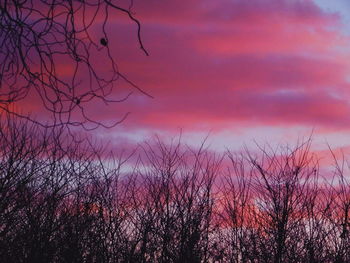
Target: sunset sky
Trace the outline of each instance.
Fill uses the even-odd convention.
[[[123,123],[112,130],[100,131],[100,135],[126,142],[135,143],[155,134],[166,137],[178,135],[182,131],[184,140],[190,143],[197,143],[209,134],[209,143],[215,148],[222,149],[226,147],[235,149],[254,141],[279,143],[292,142],[299,137],[306,137],[313,133],[315,147],[325,148],[327,142],[335,148],[349,146],[348,137],[350,126],[350,2],[345,0],[223,0],[219,1],[201,0],[176,1],[136,0],[133,7],[134,15],[142,22],[142,39],[150,56],[145,56],[139,48],[136,36],[136,27],[128,20],[117,17],[111,29],[110,42],[120,70],[131,80],[152,95],[154,99],[136,93],[125,104],[115,106],[115,111],[101,118],[113,118],[116,111],[130,111],[131,115]]]
[[[313,147],[321,152],[327,148],[327,143],[334,149],[350,149],[349,133],[350,127],[350,2],[346,0],[192,0],[185,1],[170,0],[133,0],[132,14],[142,23],[141,36],[149,57],[141,50],[137,37],[137,26],[124,14],[115,10],[111,12],[106,30],[110,54],[118,64],[118,70],[144,91],[153,96],[149,97],[138,91],[121,79],[117,83],[113,99],[123,98],[128,91],[133,91],[132,96],[124,102],[106,105],[92,103],[87,112],[94,119],[108,124],[123,117],[125,113],[130,112],[126,120],[112,129],[97,129],[92,134],[114,146],[132,146],[155,135],[168,139],[182,135],[182,140],[191,145],[198,145],[208,136],[207,143],[213,150],[240,149],[244,145],[251,145],[255,142],[276,144],[295,143],[298,139],[313,136]],[[58,60],[60,76],[71,76],[74,67],[67,62]],[[97,43],[104,34],[98,16],[93,35]],[[29,97],[29,104],[22,104],[36,114],[41,112],[35,98]],[[96,65],[101,72],[112,70],[97,54]],[[117,3],[126,8],[130,7],[130,0],[124,0]],[[77,81],[84,84],[88,79],[82,74]],[[106,54],[106,49],[101,48],[101,54]]]
[[[6,262],[91,262],[350,262],[350,219],[350,0],[48,0],[0,1],[0,257]]]

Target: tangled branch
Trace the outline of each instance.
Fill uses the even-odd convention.
[[[140,33],[141,27],[140,23],[133,15],[130,8],[125,8],[109,0],[0,0],[0,106],[1,110],[47,127],[52,126],[79,126],[85,129],[94,129],[98,127],[113,127],[125,119],[128,113],[112,124],[106,124],[91,116],[87,110],[87,106],[96,103],[108,104],[126,101],[133,92],[124,93],[118,99],[114,99],[117,79],[123,79],[135,89],[147,96],[152,97],[143,91],[119,72],[117,64],[111,53],[109,39],[106,29],[111,19],[112,11],[127,15],[130,20],[136,24],[138,42],[142,51],[147,55],[148,54],[142,42]],[[31,102],[39,100],[42,108],[52,116],[51,122],[46,122],[33,118],[23,105],[25,100]],[[98,26],[102,33],[101,37],[95,37]]]

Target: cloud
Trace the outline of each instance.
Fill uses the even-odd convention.
[[[144,56],[137,41],[135,25],[115,16],[111,16],[112,25],[106,29],[109,37],[108,42],[111,49],[111,54],[118,64],[118,69],[136,84],[156,98],[151,99],[131,88],[124,81],[117,81],[113,96],[118,99],[130,91],[135,92],[131,98],[122,103],[110,104],[106,107],[101,104],[91,104],[86,110],[90,117],[107,122],[120,119],[126,111],[132,113],[120,127],[124,131],[134,132],[147,129],[168,130],[183,128],[193,131],[204,129],[226,129],[248,123],[250,127],[275,126],[292,127],[296,125],[320,128],[335,127],[339,129],[349,129],[349,102],[348,82],[350,59],[349,53],[350,40],[344,29],[340,15],[326,11],[310,0],[233,0],[211,1],[207,0],[171,1],[142,0],[134,2],[133,11],[142,24],[142,39],[151,56]],[[93,37],[99,39],[101,31],[96,26]],[[67,75],[69,70],[62,66],[62,74]],[[103,70],[103,64],[97,62],[99,70]]]
[[[312,1],[254,1],[190,1],[186,2],[166,1],[161,3],[153,1],[135,3],[135,10],[143,22],[144,37],[151,54],[151,58],[132,61],[126,56],[121,58],[122,69],[134,80],[155,96],[155,100],[131,99],[130,104],[134,117],[125,125],[163,128],[216,126],[227,127],[238,121],[248,122],[258,125],[295,125],[326,126],[347,127],[349,108],[344,93],[348,85],[347,77],[349,70],[347,42],[349,38],[340,31],[341,21],[337,14],[325,12]]]

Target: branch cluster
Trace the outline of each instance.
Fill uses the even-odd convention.
[[[120,13],[125,15],[136,25],[138,41],[142,50],[147,54],[142,43],[140,33],[140,24],[130,11],[111,0],[6,0],[0,2],[0,110],[36,122],[42,126],[81,126],[86,129],[93,129],[100,126],[111,127],[117,124],[125,118],[127,114],[123,115],[120,119],[109,125],[103,123],[87,112],[88,105],[99,103],[105,104],[122,102],[128,99],[132,92],[118,94],[122,97],[116,98],[116,81],[121,78],[138,90],[142,92],[139,88],[124,77],[119,71],[116,63],[111,53],[107,27],[110,23],[113,15]],[[39,121],[30,116],[30,106],[34,101],[38,103],[38,107],[52,118],[49,122]]]
[[[345,174],[346,163],[336,162],[333,181],[321,177],[316,158],[309,151],[310,141],[293,148],[286,148],[282,151],[261,147],[256,154],[248,151],[240,155],[229,153],[220,157],[202,148],[195,151],[176,143],[167,145],[160,141],[144,145],[141,156],[125,160],[111,156],[85,142],[73,141],[71,136],[64,136],[60,130],[39,128],[36,124],[10,119],[2,119],[0,134],[0,258],[5,262],[205,262],[262,262],[271,263],[294,262],[349,262],[350,249],[349,218],[350,213],[349,182]]]

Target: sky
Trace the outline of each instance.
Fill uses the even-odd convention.
[[[349,144],[348,136],[350,129],[350,2],[343,0],[200,0],[180,1],[176,0],[150,1],[134,0],[133,13],[142,23],[142,39],[150,56],[145,56],[138,46],[135,24],[118,15],[109,29],[111,43],[120,71],[154,98],[135,93],[124,105],[118,105],[101,118],[113,118],[115,112],[131,111],[129,118],[112,130],[99,131],[99,136],[111,138],[116,141],[136,143],[156,134],[166,139],[182,134],[184,140],[191,144],[197,144],[207,136],[209,144],[215,149],[238,149],[244,145],[249,145],[256,141],[260,143],[292,143],[299,138],[313,136],[314,147],[321,150],[327,148],[327,142],[334,148],[347,148]]]
[[[273,145],[296,142],[299,138],[307,138],[312,135],[314,149],[321,152],[328,148],[328,144],[334,149],[350,149],[349,137],[350,123],[350,2],[346,0],[191,0],[184,1],[173,0],[133,0],[132,13],[141,23],[141,39],[150,56],[141,51],[137,36],[137,27],[125,14],[118,12],[111,14],[106,29],[110,54],[118,64],[118,70],[131,81],[153,97],[146,96],[121,80],[117,82],[115,98],[122,97],[131,89],[134,93],[125,102],[104,106],[96,104],[86,111],[96,120],[107,123],[111,123],[122,118],[125,113],[130,112],[126,120],[112,129],[99,129],[93,132],[95,136],[116,147],[134,145],[156,135],[164,139],[175,138],[181,135],[184,142],[194,146],[200,144],[205,138],[212,149],[220,151],[227,149],[234,150],[257,143],[269,143]],[[62,62],[60,74],[69,76],[71,68]],[[98,23],[94,29],[94,36],[97,40],[102,37],[101,27]],[[111,70],[102,61],[96,60],[98,70]],[[128,9],[131,0],[122,0],[117,2]],[[36,102],[30,106],[35,110]],[[87,81],[82,75],[81,82]]]

